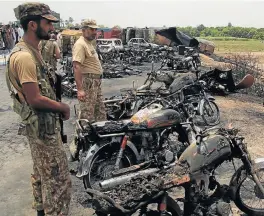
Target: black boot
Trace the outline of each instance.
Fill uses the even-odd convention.
[[[40,210],[42,211],[37,211],[37,216],[45,216],[44,210]]]

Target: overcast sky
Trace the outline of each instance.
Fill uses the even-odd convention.
[[[178,26],[196,26],[203,23],[206,26],[227,26],[228,22],[231,22],[233,26],[254,27],[260,28],[264,27],[264,1],[244,0],[232,0],[228,1],[224,0],[212,0],[208,1],[196,0],[178,0],[170,1],[166,0],[154,1],[140,1],[136,0],[132,1],[125,0],[115,1],[110,0],[84,1],[65,1],[59,0],[53,1],[49,0],[45,0],[45,3],[49,5],[51,9],[61,14],[62,19],[67,19],[71,16],[78,24],[82,19],[89,18],[93,18],[97,20],[98,24],[102,24],[109,27],[116,25],[123,27],[133,26],[142,27],[147,27]],[[0,22],[7,23],[16,20],[14,15],[13,8],[25,1],[6,1],[0,0]]]

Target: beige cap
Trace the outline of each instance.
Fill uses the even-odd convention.
[[[87,19],[83,21],[82,21],[81,25],[83,29],[84,28],[88,27],[96,29],[100,27],[98,26],[97,25],[97,24],[95,20],[91,19]]]

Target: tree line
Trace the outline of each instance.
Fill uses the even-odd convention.
[[[222,27],[207,27],[202,24],[196,27],[190,27],[192,26],[184,27],[178,27],[179,30],[188,35],[194,37],[229,37],[244,38],[251,39],[264,40],[264,28],[243,27],[236,27],[229,23],[228,26]]]
[[[202,24],[196,27],[186,26],[188,27],[177,27],[179,30],[188,35],[194,37],[231,37],[242,38],[251,39],[264,40],[264,28],[242,27],[238,27],[234,26],[230,23],[229,22],[227,26],[219,27],[207,27]],[[80,26],[77,24],[73,24],[74,21],[72,17],[68,17],[70,18],[65,20],[61,19],[60,20],[60,27],[64,28],[68,28],[74,26]],[[99,25],[101,28],[106,27],[103,25]]]

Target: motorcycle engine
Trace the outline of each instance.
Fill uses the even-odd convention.
[[[155,158],[157,162],[162,164],[166,163],[170,163],[174,161],[175,160],[175,156],[173,148],[172,149],[170,145],[166,140],[161,149],[159,149],[158,143],[160,139],[160,137],[158,133],[154,132],[138,132],[133,136],[132,141],[134,143],[141,143],[139,150],[142,161],[143,160],[147,161],[152,159]]]

